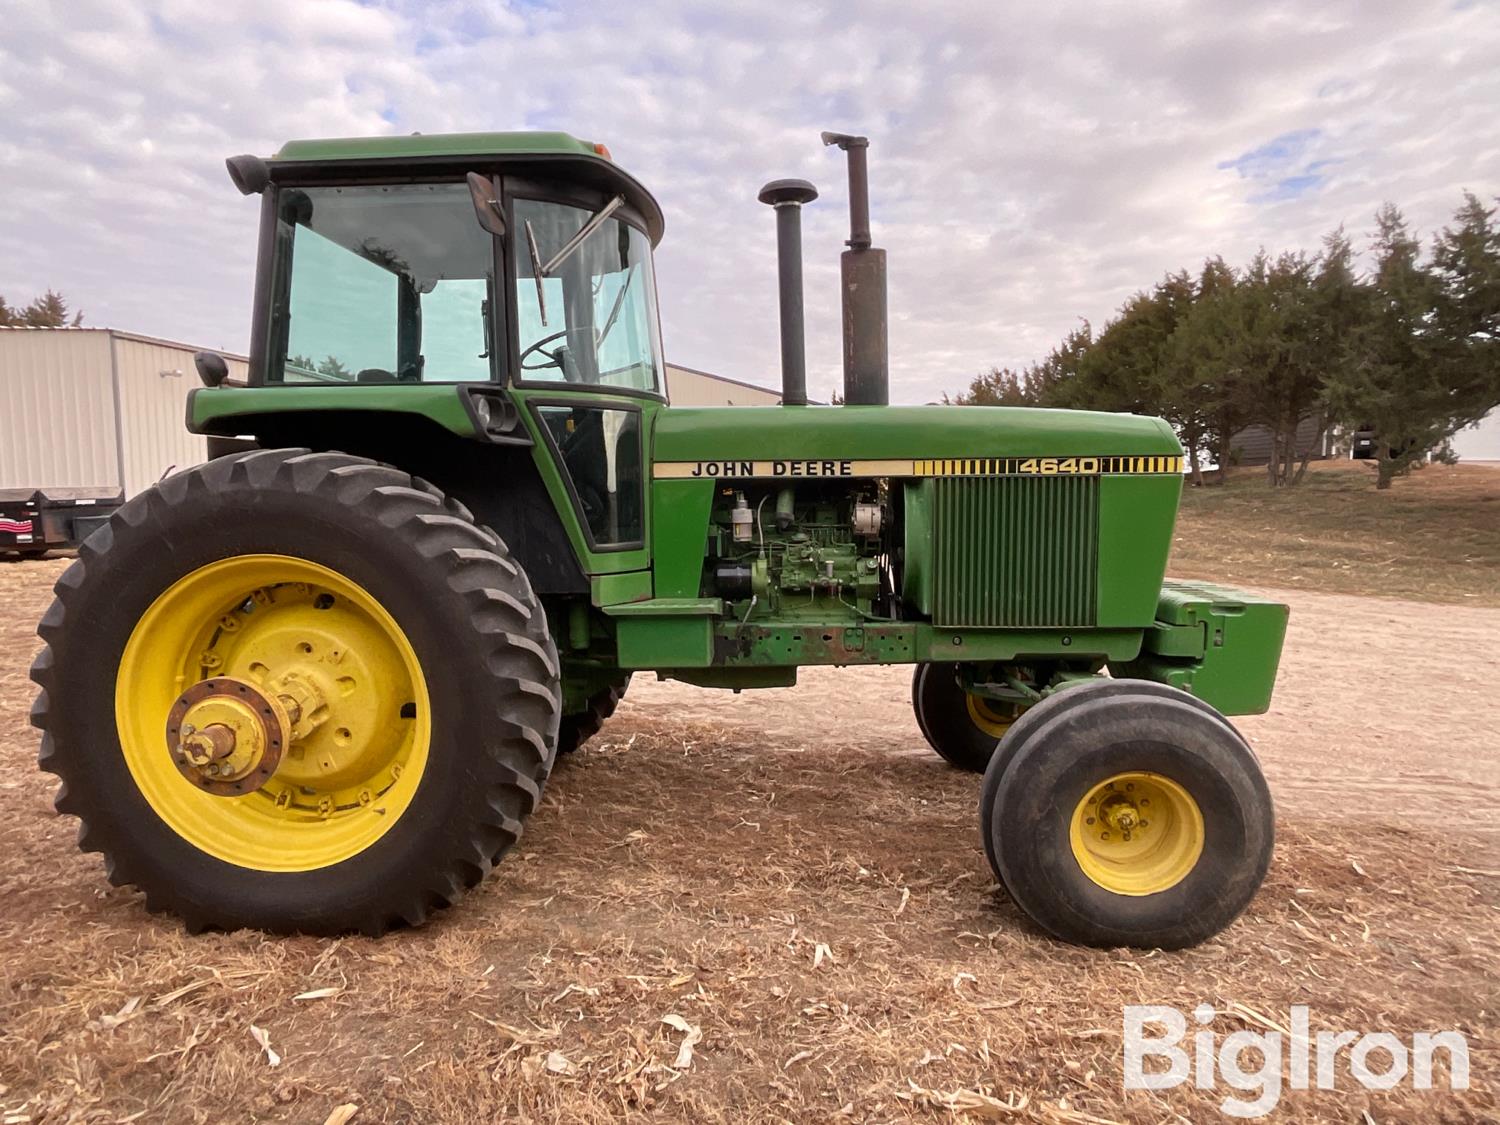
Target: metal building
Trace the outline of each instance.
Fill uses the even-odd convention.
[[[782,399],[779,391],[685,367],[669,362],[665,371],[669,401],[676,406],[777,405]]]
[[[200,463],[206,459],[206,439],[186,432],[184,421],[188,391],[200,384],[193,363],[194,346],[105,328],[5,328],[0,334],[0,490],[66,490],[101,496],[122,493],[129,499],[171,471]],[[245,357],[226,355],[232,379],[246,378]]]
[[[1500,409],[1496,409],[1473,426],[1460,431],[1453,438],[1451,444],[1454,452],[1463,462],[1500,463]]]

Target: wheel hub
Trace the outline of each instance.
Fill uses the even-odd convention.
[[[218,672],[181,694],[169,720],[168,747],[180,771],[201,789],[223,796],[239,796],[262,789],[276,775],[278,807],[306,806],[326,817],[342,806],[367,805],[399,776],[399,765],[391,760],[393,731],[380,712],[391,696],[401,694],[370,635],[333,596],[303,582],[252,591],[236,608],[218,618],[215,637],[196,659],[203,673]]]
[[[178,579],[141,615],[122,654],[116,688],[116,720],[126,761],[144,797],[173,830],[210,856],[257,870],[309,870],[349,859],[380,837],[411,804],[425,768],[431,736],[428,696],[419,660],[399,625],[367,591],[328,567],[285,555],[241,555],[206,565]]]
[[[1184,787],[1163,775],[1146,772],[1129,772],[1115,775],[1092,788],[1077,805],[1070,828],[1071,847],[1082,871],[1096,884],[1121,895],[1147,895],[1166,890],[1185,879],[1202,854],[1205,838],[1204,816],[1197,803]]]
[[[219,796],[236,797],[258,790],[274,774],[286,748],[292,724],[281,700],[248,682],[231,677],[212,677],[192,685],[180,695],[169,711],[165,734],[168,751],[181,774],[199,788]]]
[[[968,714],[974,725],[987,734],[997,739],[1003,738],[1020,713],[1020,708],[1013,704],[988,699],[967,691],[965,697]]]

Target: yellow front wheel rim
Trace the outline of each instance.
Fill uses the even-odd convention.
[[[969,716],[974,725],[985,733],[997,739],[1002,739],[1017,717],[1018,710],[1003,704],[998,704],[983,697],[970,693],[966,693],[966,703]]]
[[[286,555],[244,555],[209,564],[181,578],[159,596],[137,623],[123,651],[116,682],[115,711],[122,754],[141,795],[172,830],[201,851],[242,867],[265,871],[305,871],[329,866],[359,854],[390,830],[411,804],[427,764],[431,739],[430,699],[417,655],[393,617],[362,587],[328,567]],[[190,687],[209,679],[250,684],[290,705],[292,736],[273,774],[256,791],[225,797],[193,784],[170,755],[166,732],[173,705]]]
[[[1094,883],[1118,895],[1143,896],[1167,890],[1184,880],[1201,858],[1205,840],[1204,818],[1196,801],[1180,784],[1162,775],[1145,772],[1125,772],[1109,778],[1090,789],[1075,807],[1069,828],[1073,854],[1084,874]]]

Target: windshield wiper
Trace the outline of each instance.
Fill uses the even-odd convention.
[[[625,278],[613,303],[604,325],[598,336],[596,347],[603,343],[614,325],[622,307],[624,299],[635,273],[636,265],[632,264],[627,271]]]
[[[617,210],[626,203],[623,195],[617,195],[596,212],[542,268],[542,275],[549,275],[573,254],[583,242]]]
[[[525,226],[534,278],[541,322],[544,327],[548,326],[544,292],[544,279],[545,271],[542,265],[533,228],[531,222],[527,219]]]

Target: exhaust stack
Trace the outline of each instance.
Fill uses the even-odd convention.
[[[871,247],[867,158],[868,138],[823,131],[823,144],[837,146],[847,154],[851,236],[841,257],[844,388],[844,404],[888,405],[889,393],[886,263],[884,250]]]
[[[775,207],[777,223],[780,325],[783,387],[782,405],[807,405],[801,227],[800,213],[802,205],[817,199],[817,190],[811,183],[800,179],[782,179],[768,182],[758,194],[758,201]]]

